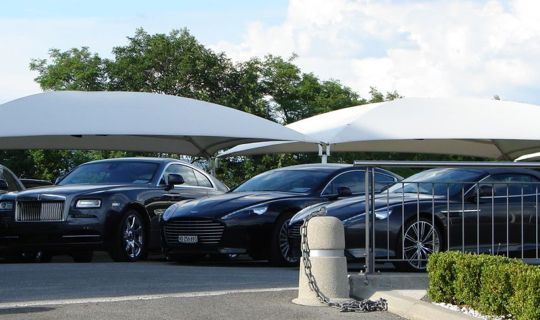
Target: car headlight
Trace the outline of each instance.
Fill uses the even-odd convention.
[[[76,204],[76,208],[100,208],[101,206],[101,200],[95,199],[80,199],[82,200],[78,200]]]
[[[226,219],[237,218],[243,216],[249,216],[253,214],[257,215],[261,215],[267,212],[268,210],[268,204],[264,205],[259,205],[242,209],[236,211],[226,215],[221,219]]]
[[[389,208],[386,207],[375,210],[375,218],[379,220],[383,220],[388,218],[391,214],[392,212],[392,208]],[[365,213],[360,213],[362,214],[356,215],[354,216],[344,220],[343,223],[345,225],[357,223],[365,219]]]
[[[14,204],[12,201],[0,201],[0,211],[9,211],[13,210]]]
[[[309,206],[303,209],[298,212],[291,218],[291,222],[289,223],[293,223],[297,221],[302,221],[309,215],[315,211],[317,211],[322,207],[328,204],[329,203],[324,202],[320,203]]]

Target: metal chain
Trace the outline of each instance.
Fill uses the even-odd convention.
[[[322,216],[326,215],[326,210],[324,206],[321,209],[310,214],[304,218],[304,222],[300,229],[301,237],[301,243],[302,261],[304,265],[304,272],[307,278],[310,289],[314,291],[319,301],[324,304],[330,307],[339,309],[340,312],[363,312],[384,311],[388,311],[388,304],[386,300],[381,298],[377,301],[373,301],[368,299],[362,300],[353,300],[346,302],[332,302],[320,289],[312,272],[312,267],[310,259],[310,249],[308,243],[307,227],[310,219],[316,216]]]

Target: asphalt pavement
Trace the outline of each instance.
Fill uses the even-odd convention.
[[[190,319],[350,319],[400,319],[392,314],[381,312],[366,314],[345,314],[333,309],[296,306],[289,301],[297,295],[298,268],[272,268],[261,262],[246,261],[212,262],[207,261],[195,264],[183,265],[157,260],[135,263],[116,263],[97,258],[99,262],[78,264],[68,260],[49,263],[19,264],[0,264],[0,319]]]

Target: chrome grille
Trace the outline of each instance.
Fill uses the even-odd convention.
[[[298,222],[291,225],[289,227],[288,234],[290,238],[296,239],[300,239],[301,237],[300,233],[300,229],[302,225],[303,222]]]
[[[49,201],[45,202],[37,201],[19,201],[17,203],[15,217],[16,221],[21,222],[29,222],[52,221],[63,221],[64,201]]]
[[[207,219],[182,219],[180,220],[173,220],[168,222],[164,227],[165,240],[169,244],[179,244],[178,237],[182,235],[190,236],[197,235],[199,244],[218,244],[221,240],[225,226],[219,222]]]

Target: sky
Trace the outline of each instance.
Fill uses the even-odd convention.
[[[174,29],[187,28],[200,42],[216,51],[223,51],[236,62],[271,54],[287,57],[297,53],[296,62],[304,72],[312,72],[324,80],[334,78],[366,97],[372,85],[382,91],[397,91],[406,97],[473,97],[491,99],[495,94],[506,100],[540,104],[540,0],[443,1],[431,0],[231,0],[153,0],[110,1],[46,0],[3,1],[0,12],[0,103],[41,91],[33,79],[37,76],[27,68],[32,58],[46,58],[49,48],[67,49],[86,46],[103,57],[110,57],[112,47],[128,43],[126,37],[133,35],[136,28],[141,27],[150,33],[167,33]]]

